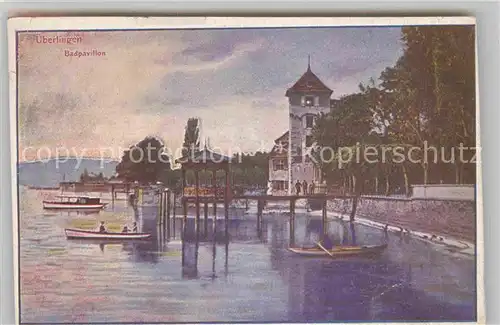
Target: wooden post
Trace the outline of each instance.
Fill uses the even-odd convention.
[[[326,198],[325,198],[322,203],[322,239],[326,236],[327,232],[327,202]]]
[[[229,173],[228,166],[225,171],[225,181],[224,200],[225,219],[226,223],[226,234],[228,230],[227,225],[229,217],[229,211],[228,213],[229,205],[229,194],[230,186]]]
[[[185,246],[186,244],[184,238],[182,238],[182,236],[184,236],[184,234],[185,233],[181,232],[181,237],[182,239],[181,244],[182,245],[181,248],[182,253],[181,256],[181,265],[183,269],[185,265]],[[182,201],[184,201],[184,198],[182,198]]]
[[[185,178],[186,174],[186,170],[184,169],[182,169],[182,196],[183,214],[183,226],[182,224],[183,231],[186,226],[187,220],[187,199],[185,195],[185,186],[186,182]]]
[[[228,259],[229,243],[229,238],[226,238],[225,243],[225,276],[229,275],[228,274]]]
[[[167,240],[171,239],[170,238],[170,231],[171,233],[170,224],[170,218],[171,202],[171,198],[170,193],[171,195],[170,188],[166,193],[167,197],[166,212],[166,232]]]
[[[197,236],[198,234],[199,228],[200,214],[200,210],[199,191],[199,171],[197,168],[195,171],[195,183],[196,197],[195,206],[196,212],[195,217],[196,215],[195,224],[195,232]]]
[[[184,236],[187,228],[187,223],[188,205],[188,199],[184,197],[182,198],[183,206],[183,221],[181,225],[182,229],[181,230],[181,236]]]
[[[212,172],[212,183],[214,194],[213,210],[214,218],[215,218],[217,210],[217,182],[216,177],[217,169],[214,169]]]
[[[176,206],[177,196],[175,191],[174,193],[173,199],[172,222],[172,234],[175,239],[176,221]]]
[[[212,279],[215,279],[216,273],[215,267],[216,265],[216,238],[215,235],[213,239],[212,254]]]
[[[163,193],[164,192],[160,191],[158,197],[158,204],[159,202],[158,211],[158,217],[157,224],[161,226],[163,219],[162,221],[163,211]]]
[[[205,200],[204,205],[204,230],[205,236],[208,236],[208,202],[209,201]]]
[[[295,204],[296,202],[294,198],[290,199],[290,217],[289,221],[290,225],[290,231],[289,235],[290,239],[289,238],[290,243],[290,246],[294,247],[295,241]]]
[[[115,199],[115,195],[114,191],[115,192],[114,188],[114,184],[112,184],[111,187],[112,204],[114,206]]]
[[[167,198],[168,194],[167,189],[163,189],[163,214],[164,218],[166,216],[167,204],[166,205],[167,201]]]
[[[216,215],[213,216],[212,225],[212,233],[214,237],[214,240],[216,240],[217,234],[217,222]]]
[[[208,197],[207,195],[204,199],[204,231],[205,237],[208,237],[208,204],[210,195],[208,192]],[[204,177],[205,186],[208,188],[208,181],[209,177],[207,177],[208,175],[206,167],[204,170],[205,179]]]
[[[166,237],[166,207],[167,193],[164,188],[162,191],[162,215],[161,213],[163,228],[162,226],[163,232],[163,236],[164,240]]]
[[[262,219],[263,209],[263,205],[264,205],[262,200],[258,200],[257,203],[257,231],[260,236],[261,228]]]

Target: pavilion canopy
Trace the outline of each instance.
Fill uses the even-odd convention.
[[[208,148],[193,152],[191,152],[175,161],[183,166],[190,167],[198,166],[203,167],[217,165],[223,165],[227,164],[231,162],[231,158],[215,152],[208,149]]]

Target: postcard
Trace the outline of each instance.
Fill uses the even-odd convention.
[[[101,324],[227,323],[362,323],[453,322],[484,323],[483,232],[475,20],[467,17],[388,18],[214,17],[55,17],[49,18],[12,18],[9,22],[9,58],[12,144],[14,249],[17,323],[26,324],[97,323]]]

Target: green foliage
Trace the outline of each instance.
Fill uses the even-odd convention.
[[[104,182],[106,179],[101,171],[98,175],[93,174],[89,174],[88,170],[85,168],[83,173],[80,176],[80,182],[84,183],[95,182]]]
[[[254,154],[236,154],[231,161],[233,161],[232,165],[233,183],[235,187],[260,187],[262,188],[266,186],[268,178],[269,154],[262,152],[258,152]]]
[[[152,137],[146,137],[146,138],[130,148],[131,149],[125,151],[120,162],[116,167],[116,171],[120,178],[122,178],[130,182],[134,182],[136,181],[143,184],[148,184],[155,183],[162,180],[164,174],[171,170],[170,158],[165,153],[164,146],[162,142],[156,138]]]
[[[199,122],[199,118],[189,118],[186,124],[183,145],[182,156],[186,156],[191,152],[200,150],[200,145]]]
[[[182,186],[182,173],[181,169],[168,169],[159,177],[159,181],[169,188],[172,189],[178,193],[180,193],[180,190]]]
[[[435,162],[431,158],[427,163],[415,164],[406,162],[395,165],[392,160],[393,149],[398,146],[407,156],[411,147],[435,147],[448,153],[462,144],[467,147],[475,147],[475,53],[474,26],[421,26],[402,28],[402,40],[404,44],[404,53],[393,67],[388,67],[381,73],[378,85],[372,79],[366,84],[360,84],[360,92],[343,97],[332,112],[320,117],[313,132],[313,136],[320,146],[333,148],[335,154],[329,162],[321,166],[327,180],[330,184],[341,184],[353,192],[380,192],[383,180],[386,194],[398,188],[405,187],[407,193],[410,183],[475,183],[475,164],[462,164],[457,157],[452,163]],[[335,150],[341,147],[353,149],[356,145],[361,150],[368,144],[379,152],[387,149],[387,160],[375,163],[351,161],[347,164],[338,163],[346,159]],[[473,155],[473,151],[468,151],[463,158],[468,159]],[[414,159],[423,157],[421,153],[413,155]]]

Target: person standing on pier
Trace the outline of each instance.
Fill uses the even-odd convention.
[[[304,180],[302,184],[303,192],[304,195],[307,195],[308,193],[308,184],[306,180]]]
[[[314,181],[312,181],[309,187],[309,194],[314,194],[315,190],[315,185]]]
[[[295,185],[296,193],[296,195],[300,195],[301,189],[301,184],[299,180],[298,179]]]

